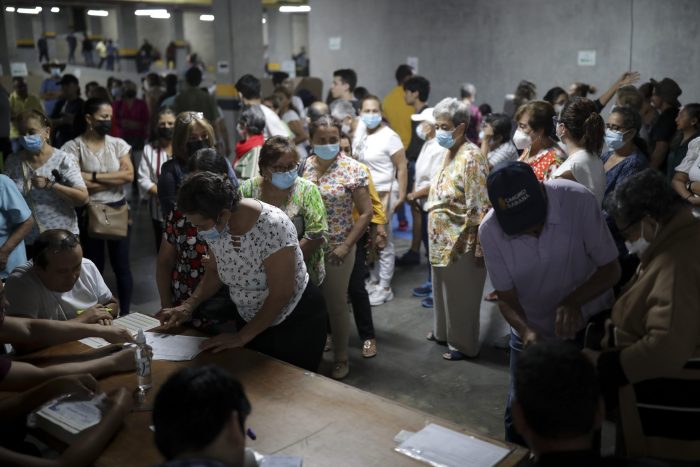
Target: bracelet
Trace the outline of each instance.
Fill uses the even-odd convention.
[[[93,171],[92,174],[92,182],[97,183],[97,172]]]

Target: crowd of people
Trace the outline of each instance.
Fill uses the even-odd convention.
[[[132,224],[126,192],[148,204],[157,255],[156,280],[161,309],[156,315],[167,328],[188,324],[212,336],[203,343],[207,351],[246,347],[317,372],[324,352],[332,352],[332,378],[343,379],[349,374],[350,303],[366,359],[378,355],[371,309],[394,300],[394,268],[420,265],[422,245],[427,259],[427,281],[411,291],[434,315],[426,340],[445,347],[442,358],[452,361],[477,358],[480,352],[479,330],[481,299],[494,301],[510,327],[510,390],[505,412],[506,440],[530,446],[538,455],[570,435],[580,441],[581,459],[592,459],[594,437],[604,413],[619,420],[627,455],[689,459],[699,455],[700,435],[676,428],[697,420],[697,401],[686,398],[700,385],[699,259],[693,247],[700,233],[700,104],[680,104],[681,88],[670,77],[636,86],[640,74],[626,71],[596,100],[586,97],[596,89],[584,83],[552,88],[538,101],[536,84],[523,80],[496,114],[488,104],[476,105],[476,87],[466,82],[455,97],[431,99],[431,82],[404,64],[395,71],[397,85],[383,100],[358,86],[357,73],[348,68],[334,71],[327,101],[295,89],[288,75],[273,75],[274,94],[264,97],[260,80],[247,73],[236,84],[242,108],[236,119],[236,139],[229,138],[222,110],[203,83],[200,67],[189,68],[179,89],[177,76],[148,73],[140,84],[111,77],[108,83],[87,82],[83,101],[79,79],[56,64],[46,64],[49,75],[36,96],[16,77],[8,108],[12,124],[11,140],[4,144],[5,175],[0,175],[2,223],[0,257],[7,317],[0,331],[19,353],[84,335],[105,336],[114,341],[130,339],[109,326],[114,318],[129,314],[133,289],[130,254]],[[93,386],[94,380],[46,380],[79,371],[98,375],[132,369],[123,352],[74,367],[61,365],[50,371],[3,360],[0,388],[14,390],[44,384]],[[398,215],[400,228],[407,226],[406,207],[413,225],[410,249],[397,257],[391,220]],[[204,369],[165,389],[203,388],[208,378],[229,379],[213,369]],[[157,443],[166,456],[175,456],[179,445],[157,430]],[[104,284],[105,249],[116,279],[116,294]],[[571,415],[584,421],[570,423],[545,405],[553,401],[560,412],[582,403]],[[154,413],[155,422],[169,420],[157,406],[175,404],[178,396],[161,396]],[[231,406],[241,429],[249,406]],[[32,339],[5,330],[20,325]],[[55,335],[35,324],[49,319]],[[239,447],[245,438],[235,430]]]

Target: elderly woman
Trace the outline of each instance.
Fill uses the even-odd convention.
[[[555,134],[554,121],[555,114],[553,106],[545,101],[532,101],[518,108],[515,117],[518,127],[513,137],[513,142],[518,150],[524,150],[519,159],[532,167],[538,179],[542,181],[552,178],[555,171],[560,166],[565,155],[553,138]]]
[[[700,225],[688,205],[671,188],[662,174],[651,168],[626,178],[606,202],[606,207],[626,241],[630,252],[640,257],[640,266],[626,291],[615,303],[601,353],[587,351],[597,365],[603,388],[608,395],[607,402],[614,403],[619,389],[623,430],[630,457],[651,456],[682,460],[697,460],[700,456],[700,436],[696,430],[686,428],[700,425],[700,413],[695,395],[700,387],[700,371],[697,364],[700,357],[700,290],[697,285],[700,281],[700,250],[696,247],[700,234]],[[638,404],[630,410],[626,404],[630,396]],[[637,417],[641,427],[628,422]],[[642,433],[650,437],[646,441],[638,439]]]
[[[75,234],[79,234],[78,221],[74,207],[83,206],[88,200],[88,192],[80,172],[80,167],[75,159],[69,154],[53,147],[50,143],[50,122],[43,113],[32,110],[21,113],[15,120],[19,134],[19,143],[23,150],[9,156],[6,162],[5,173],[14,181],[32,211],[35,220],[32,230],[24,239],[28,251],[41,232],[51,229],[65,229]]]
[[[157,191],[161,212],[165,219],[174,208],[178,189],[187,173],[188,159],[199,149],[215,147],[215,138],[213,128],[200,112],[182,112],[176,117],[172,140],[172,158],[163,164],[158,182]]]
[[[331,376],[335,379],[343,379],[349,373],[348,354],[349,318],[346,298],[351,275],[356,257],[356,244],[367,230],[372,216],[372,207],[369,191],[369,174],[361,164],[340,152],[341,124],[329,116],[323,116],[311,123],[310,129],[313,152],[305,165],[304,177],[319,187],[331,229],[328,233],[328,241],[325,249],[327,277],[321,288],[327,304],[333,337],[334,365]],[[372,342],[365,342],[367,349],[376,352],[376,343],[372,338]],[[359,215],[358,220],[353,220],[353,208],[357,208]]]
[[[481,153],[478,147],[466,139],[465,132],[470,116],[470,107],[454,98],[445,98],[435,106],[434,112],[437,142],[446,150],[441,168],[432,179],[428,199],[424,207],[428,214],[429,257],[432,268],[434,307],[434,326],[427,339],[440,343],[447,343],[449,351],[442,355],[447,360],[459,360],[469,357],[475,357],[479,352],[479,311],[486,272],[477,238],[479,224],[490,208],[486,182],[489,169],[487,157]]]
[[[240,187],[243,198],[254,198],[274,206],[284,211],[294,224],[310,278],[315,285],[320,286],[325,277],[324,256],[323,250],[324,236],[328,229],[325,207],[318,187],[311,182],[298,176],[299,164],[299,155],[292,139],[280,136],[274,136],[267,140],[260,151],[259,166],[260,175],[243,182]]]
[[[360,114],[361,124],[356,128],[353,138],[353,153],[356,159],[367,166],[383,203],[387,220],[390,224],[395,208],[404,202],[407,192],[407,163],[404,148],[399,135],[383,122],[381,103],[378,97],[369,94],[360,102]],[[374,307],[394,299],[394,295],[391,286],[395,264],[394,246],[391,227],[389,223],[386,228],[388,236],[385,248],[380,252],[379,260],[371,272],[369,285],[370,301]]]
[[[90,203],[103,204],[116,208],[126,205],[124,187],[134,180],[134,170],[131,160],[131,147],[122,139],[109,136],[112,125],[113,110],[110,102],[93,97],[84,103],[82,118],[76,119],[76,126],[81,135],[67,143],[60,149],[72,155],[81,168],[81,172],[90,197]],[[87,217],[81,228],[84,256],[94,262],[101,274],[105,265],[105,245],[108,251],[111,264],[116,277],[121,316],[129,313],[133,286],[133,280],[129,260],[131,226],[127,227],[126,237],[110,240],[89,237]]]
[[[252,105],[243,109],[237,125],[238,139],[235,149],[235,156],[233,164],[237,176],[242,179],[249,179],[258,176],[258,160],[261,148],[265,140],[263,134],[265,127],[265,116],[259,105]]]
[[[161,310],[158,316],[166,326],[178,325],[189,318],[193,310],[205,300],[213,296],[224,284],[229,286],[230,296],[237,309],[238,332],[220,334],[203,342],[202,348],[216,352],[232,348],[247,347],[311,371],[317,371],[322,355],[325,340],[326,320],[325,302],[318,289],[309,279],[294,225],[287,215],[278,208],[254,199],[241,199],[240,192],[225,176],[204,172],[190,175],[178,193],[177,205],[208,245],[210,260],[203,278],[194,294],[178,307]]]

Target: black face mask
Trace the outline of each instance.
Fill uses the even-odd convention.
[[[110,132],[112,128],[112,124],[111,120],[98,120],[93,123],[93,128],[96,132],[102,136],[106,135]]]
[[[164,127],[158,127],[157,132],[158,136],[163,139],[170,140],[172,139],[174,131],[174,128]]]
[[[208,148],[210,146],[206,140],[196,140],[187,142],[186,146],[188,157],[192,157],[195,152],[199,150],[204,148]]]

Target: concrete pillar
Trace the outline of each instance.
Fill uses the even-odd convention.
[[[101,37],[103,33],[102,21],[102,17],[92,16],[87,16],[88,35],[91,37]]]
[[[291,60],[293,51],[292,18],[294,15],[286,13],[281,13],[275,8],[270,8],[267,15],[268,27],[269,60],[271,64],[276,64],[280,65],[286,60]]]
[[[36,42],[41,32],[35,32],[33,26],[33,15],[13,13],[12,19],[15,24],[15,44],[9,44],[16,47],[15,62],[26,62],[29,69],[38,67],[38,50],[36,46]]]
[[[171,16],[174,26],[174,38],[176,45],[176,52],[175,61],[176,65],[175,69],[180,72],[184,71],[187,67],[186,59],[188,54],[184,30],[184,12],[179,9],[172,12]]]
[[[45,36],[47,41],[49,56],[51,60],[59,59],[58,54],[57,40],[59,40],[57,36],[59,32],[57,29],[56,18],[56,14],[50,12],[50,7],[47,6],[42,8],[40,15],[41,25],[41,29],[38,33]],[[65,57],[61,57],[63,60]]]
[[[117,8],[118,22],[118,40],[120,60],[119,61],[119,70],[126,72],[137,72],[136,59],[138,54],[139,40],[137,33],[136,17],[134,14],[134,8],[129,5],[121,5]]]
[[[6,75],[10,75],[10,51],[15,49],[11,49],[9,44],[7,26],[9,22],[7,17],[8,13],[5,12],[4,8],[0,8],[0,25],[2,25],[2,31],[0,34],[0,76]]]

